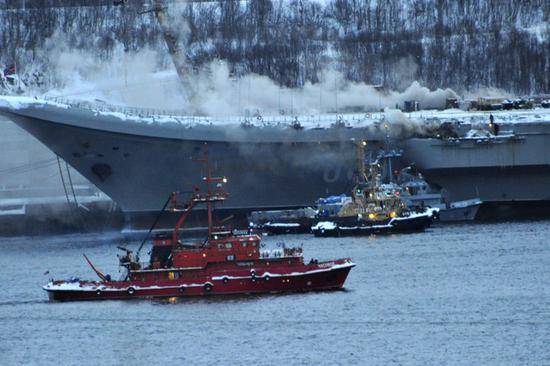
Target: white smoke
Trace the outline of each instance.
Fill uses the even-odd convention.
[[[121,44],[116,45],[108,60],[101,59],[98,55],[88,51],[71,49],[66,46],[65,37],[57,33],[48,40],[43,48],[37,52],[39,60],[36,65],[28,65],[26,69],[38,70],[43,74],[45,85],[40,88],[31,86],[30,94],[40,94],[84,100],[102,100],[114,104],[155,108],[183,109],[185,104],[181,97],[182,93],[175,72],[159,68],[163,61],[156,51],[147,48],[136,52],[126,52]]]
[[[389,108],[384,109],[384,117],[382,121],[382,126],[378,127],[382,129],[386,130],[391,137],[401,137],[408,136],[412,134],[425,134],[437,126],[437,122],[424,119],[420,117],[412,118],[408,116],[400,110]]]
[[[450,89],[444,89],[430,90],[414,80],[403,92],[393,91],[386,92],[375,86],[346,80],[341,72],[331,70],[325,71],[322,75],[319,83],[306,82],[303,87],[292,89],[282,87],[267,77],[255,74],[248,74],[240,78],[232,78],[227,63],[216,61],[209,64],[196,78],[195,83],[198,97],[196,109],[208,115],[240,115],[248,113],[257,114],[279,114],[296,115],[300,114],[333,113],[358,110],[363,111],[376,111],[388,107],[403,106],[405,101],[417,101],[422,108],[443,108],[447,98],[457,98],[456,93]]]
[[[514,98],[514,94],[499,88],[493,87],[480,87],[480,88],[473,90],[468,91],[464,93],[464,99],[478,99],[479,97],[492,98]]]
[[[201,103],[197,108],[209,115],[240,114],[248,112],[260,114],[309,114],[352,111],[380,111],[387,107],[402,108],[405,101],[416,101],[423,109],[444,108],[447,98],[457,98],[457,94],[451,89],[442,89],[430,90],[415,80],[417,68],[416,62],[410,57],[399,59],[393,66],[393,78],[403,86],[400,91],[386,91],[382,87],[347,80],[342,73],[331,69],[326,70],[321,74],[319,83],[306,82],[303,87],[294,89],[281,87],[267,77],[254,74],[249,74],[237,79],[231,79],[227,64],[219,61],[211,62],[197,81]]]
[[[418,69],[418,65],[413,56],[409,56],[400,59],[392,65],[391,69],[392,71],[392,79],[397,82],[398,88],[402,90],[406,89],[410,85],[415,81],[416,81]]]
[[[39,59],[47,60],[49,66],[46,95],[61,96],[75,99],[102,100],[112,103],[136,107],[198,111],[202,114],[213,116],[243,115],[250,114],[275,115],[281,114],[292,115],[324,113],[341,113],[349,111],[378,111],[388,107],[402,107],[405,101],[417,101],[422,108],[443,108],[447,98],[456,97],[456,93],[450,89],[430,90],[414,80],[403,91],[387,91],[375,86],[346,80],[342,73],[334,70],[327,70],[322,74],[318,83],[306,82],[303,87],[293,89],[282,87],[268,77],[251,73],[238,78],[232,76],[228,65],[222,61],[213,61],[191,78],[197,95],[192,106],[186,105],[184,90],[171,63],[166,61],[167,55],[150,49],[145,49],[138,52],[126,52],[122,45],[116,45],[107,61],[88,51],[69,49],[62,35],[56,34],[49,40],[41,51]],[[411,60],[405,60],[397,65],[403,73],[406,68],[404,79],[412,79]]]

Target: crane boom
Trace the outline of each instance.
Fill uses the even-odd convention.
[[[192,79],[195,73],[191,65],[191,61],[186,52],[182,49],[181,44],[185,44],[187,33],[185,30],[175,29],[168,19],[166,12],[167,5],[165,0],[153,0],[153,11],[161,29],[162,33],[170,55],[183,88],[187,99],[188,108],[192,109],[191,112],[197,112],[195,100],[196,96],[196,91],[193,84]]]

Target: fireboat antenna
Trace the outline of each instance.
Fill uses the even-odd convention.
[[[211,167],[208,154],[208,145],[209,144],[205,143],[205,154],[207,173],[206,179],[207,191],[207,197],[210,198],[211,194],[211,188],[210,184],[212,178]],[[209,199],[207,202],[208,220],[208,237],[210,237],[212,233],[212,203]]]
[[[210,184],[212,181],[211,164],[210,166],[208,147],[208,143],[204,142],[204,152],[203,157],[195,161],[202,162],[206,165],[206,174],[203,178],[206,184],[206,188],[207,194],[206,198],[208,221],[208,237],[210,237],[212,233],[212,222],[213,224],[212,215],[212,203],[210,199],[212,193]]]
[[[226,183],[227,179],[224,177],[214,177],[212,174],[212,168],[209,157],[208,143],[204,142],[204,152],[203,157],[195,160],[195,161],[204,163],[206,167],[206,174],[203,178],[206,184],[206,195],[205,199],[207,207],[208,223],[208,237],[212,236],[213,228],[213,202],[218,201],[221,196],[220,192],[213,192],[211,183],[217,183],[220,187],[222,183]]]

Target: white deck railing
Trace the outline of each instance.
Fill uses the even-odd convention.
[[[68,106],[95,112],[112,113],[119,113],[129,116],[153,119],[170,118],[177,122],[198,123],[207,124],[228,123],[258,125],[301,125],[305,125],[311,128],[316,126],[323,127],[337,125],[350,127],[358,123],[373,122],[379,122],[383,117],[383,113],[327,114],[305,115],[272,115],[264,116],[258,113],[248,116],[235,116],[219,117],[197,116],[189,115],[183,110],[158,109],[154,108],[132,107],[109,104],[101,101],[95,102],[69,99],[64,97],[53,97],[49,96],[42,99]]]

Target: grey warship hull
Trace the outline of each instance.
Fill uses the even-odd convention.
[[[276,127],[254,128],[227,126],[194,125],[190,127],[171,123],[157,123],[145,124],[97,115],[87,110],[75,109],[63,109],[47,106],[36,107],[31,106],[13,113],[8,113],[8,117],[43,143],[119,204],[125,212],[138,214],[159,211],[172,191],[191,192],[202,175],[201,165],[192,160],[202,154],[206,142],[211,161],[215,163],[217,173],[230,177],[227,187],[230,197],[224,205],[225,209],[257,210],[308,206],[321,196],[339,193],[350,190],[355,149],[350,140],[367,136],[367,130],[346,128],[302,130]]]
[[[303,129],[273,124],[258,126],[235,124],[197,123],[189,119],[142,118],[135,120],[113,113],[105,113],[63,105],[27,103],[16,108],[0,106],[0,111],[47,146],[113,199],[126,213],[143,214],[159,211],[172,191],[191,191],[201,175],[201,166],[193,161],[207,142],[211,161],[215,162],[219,173],[231,178],[227,187],[231,197],[224,206],[228,210],[249,211],[267,209],[282,209],[312,205],[319,197],[347,192],[351,189],[355,158],[355,147],[351,141],[359,139],[384,140],[368,127],[316,126]],[[414,162],[431,182],[441,187],[453,201],[475,198],[497,205],[524,204],[544,210],[550,200],[550,123],[526,124],[513,124],[514,137],[484,141],[449,141],[427,138],[414,138],[401,141],[405,162]]]
[[[529,216],[546,216],[550,214],[550,124],[516,124],[504,127],[515,130],[513,135],[496,137],[485,139],[449,139],[445,140],[432,138],[409,139],[402,142],[406,162],[414,162],[430,183],[442,188],[449,202],[478,198],[484,202],[477,217],[484,219]]]

